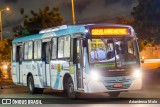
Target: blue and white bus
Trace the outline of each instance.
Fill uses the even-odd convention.
[[[133,90],[140,90],[142,87],[142,79],[138,44],[136,35],[133,28],[130,26],[125,25],[109,24],[88,24],[84,25],[64,25],[52,28],[41,30],[38,34],[16,38],[12,42],[13,47],[12,54],[12,72],[13,82],[18,85],[28,86],[29,92],[33,94],[34,93],[42,93],[45,88],[49,89],[60,90],[68,94],[69,97],[76,97],[77,93],[81,92],[86,93],[108,93],[112,97],[117,97],[121,92]]]

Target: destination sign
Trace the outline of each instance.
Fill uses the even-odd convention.
[[[94,36],[104,36],[102,35],[107,36],[115,36],[113,35],[117,36],[121,36],[120,35],[124,36],[128,35],[128,31],[127,28],[95,28],[91,29],[91,35]]]

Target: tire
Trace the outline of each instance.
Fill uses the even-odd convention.
[[[33,94],[35,94],[36,90],[34,83],[33,77],[31,76],[29,76],[27,81],[27,85],[30,93]]]
[[[73,82],[71,78],[69,78],[67,82],[67,94],[69,98],[73,98],[74,99],[78,97],[77,94],[78,96],[77,92],[74,91],[74,86]]]
[[[42,94],[44,89],[42,88],[35,88],[34,81],[32,76],[29,76],[27,85],[28,85],[29,92],[32,94]]]
[[[67,97],[67,90],[63,90],[62,92],[62,96]]]
[[[109,92],[109,94],[108,92],[109,96],[115,98],[119,96],[120,94],[120,92]]]
[[[42,88],[36,88],[36,93],[39,94],[43,94],[43,90],[45,89]]]

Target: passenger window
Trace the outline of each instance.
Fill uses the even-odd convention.
[[[12,60],[15,61],[16,59],[16,46],[17,45],[13,44],[13,49]]]
[[[38,59],[38,41],[35,41],[34,44],[34,59]]]
[[[28,59],[32,59],[33,55],[33,42],[31,40],[28,44]]]
[[[66,36],[65,38],[64,36],[64,54],[65,52],[64,56],[65,58],[70,57],[70,36]]]
[[[37,45],[38,48],[38,52],[37,50],[38,54],[38,59],[41,59],[41,57],[42,45],[41,40],[38,41],[38,47]]]
[[[30,42],[26,42],[24,48],[25,48],[24,51],[24,58],[25,60],[32,59],[33,55],[33,42],[31,40]]]
[[[39,40],[40,41],[35,41],[34,44],[34,59],[41,59],[41,41]]]
[[[25,60],[28,59],[28,42],[26,42],[24,48],[25,46],[24,53],[24,58]]]
[[[63,58],[64,54],[63,56],[64,52],[64,48],[63,50],[64,46],[64,38],[63,37],[59,37],[58,40],[58,58]]]
[[[52,41],[52,59],[56,59],[57,53],[57,38],[53,38]]]

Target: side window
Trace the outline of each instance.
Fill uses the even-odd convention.
[[[65,38],[64,36],[64,54],[65,52],[64,56],[65,58],[70,57],[70,36],[66,36]]]
[[[13,44],[13,49],[12,47],[13,51],[12,56],[12,60],[15,61],[16,59],[16,46],[17,45]]]
[[[128,49],[128,53],[133,54],[134,54],[133,42],[134,41],[131,40],[127,41]]]
[[[33,42],[31,41],[27,44],[29,45],[28,48],[28,59],[32,59],[33,55]]]
[[[38,43],[38,52],[37,50],[38,54],[36,55],[38,55],[38,59],[41,59],[42,45],[41,40],[39,40]]]
[[[57,47],[57,38],[53,38],[52,41],[52,59],[56,59]]]
[[[33,42],[31,40],[30,42],[26,42],[24,46],[24,58],[25,60],[30,59],[32,59],[33,55],[33,50],[32,52],[33,48]]]
[[[35,41],[34,44],[34,59],[37,59],[38,57],[38,41]]]
[[[34,59],[41,59],[41,41],[39,40],[40,41],[35,41],[34,44]]]
[[[59,37],[58,40],[58,58],[63,58],[64,57],[63,53],[64,55],[64,48],[63,50],[64,46],[64,38],[63,37]]]
[[[28,59],[28,42],[26,42],[24,46],[25,50],[24,48],[24,58],[25,60]]]

